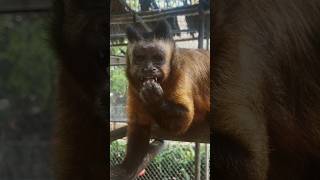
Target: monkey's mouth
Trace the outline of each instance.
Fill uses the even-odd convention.
[[[141,78],[141,79],[142,84],[144,84],[149,81],[153,81],[154,82],[159,83],[158,80],[159,82],[159,78],[158,77],[150,76],[149,77],[145,77]]]

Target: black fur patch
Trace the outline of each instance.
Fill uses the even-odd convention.
[[[154,37],[158,39],[172,39],[172,34],[170,24],[165,21],[160,21],[157,26],[154,30],[153,33],[154,33]]]
[[[129,42],[133,43],[134,42],[139,41],[143,39],[142,35],[131,26],[130,25],[127,29],[126,33],[127,35],[127,39],[128,37]]]

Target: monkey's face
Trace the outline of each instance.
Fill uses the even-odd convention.
[[[164,22],[158,24],[158,26],[151,32],[141,34],[132,28],[127,28],[127,36],[129,41],[127,51],[127,76],[130,82],[138,88],[142,87],[144,83],[148,81],[152,81],[157,83],[161,85],[167,78],[170,72],[170,63],[175,50],[175,47],[173,39],[171,35],[170,28],[168,24]]]
[[[166,79],[169,73],[170,69],[170,61],[172,54],[172,48],[171,43],[159,40],[155,40],[153,41],[141,41],[134,44],[129,49],[129,65],[128,74],[132,79],[141,86],[147,81],[154,81],[160,84]]]

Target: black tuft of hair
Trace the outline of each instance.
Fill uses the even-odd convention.
[[[153,31],[154,37],[158,39],[168,39],[172,40],[173,37],[172,36],[171,27],[169,23],[167,21],[163,20],[158,23],[156,27]]]
[[[141,34],[131,26],[128,26],[126,32],[127,37],[130,43],[131,41],[131,43],[142,40],[143,38]]]

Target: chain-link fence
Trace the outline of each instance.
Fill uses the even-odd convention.
[[[190,180],[195,178],[195,158],[194,143],[190,143],[170,141],[166,141],[166,146],[152,161],[145,170],[145,172],[135,180]],[[125,155],[125,151],[126,141],[122,140],[118,140],[113,142],[110,148],[110,165],[113,166],[120,163],[123,159]],[[206,170],[206,164],[208,156],[206,156],[206,146],[202,143],[200,148],[201,164],[201,180],[205,180]],[[209,149],[210,145],[207,145]]]

